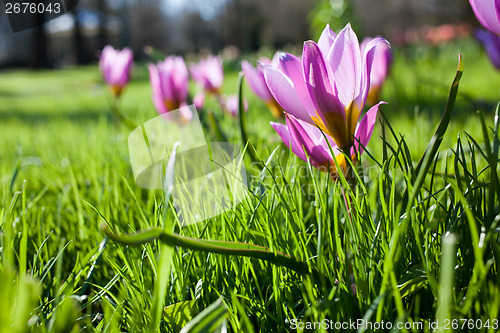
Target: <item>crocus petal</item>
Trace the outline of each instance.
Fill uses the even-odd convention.
[[[161,95],[153,93],[152,96],[153,106],[154,104],[155,108],[159,114],[163,114],[168,112],[171,111],[166,106],[165,102],[162,98]]]
[[[310,135],[316,137],[315,142],[317,142],[319,146],[324,147],[322,148],[330,154],[330,146],[335,155],[340,154],[340,150],[339,150],[337,145],[335,142],[332,138],[332,137],[318,129],[316,126],[314,126],[315,130],[313,130],[309,131]]]
[[[283,124],[275,122],[270,122],[271,125],[279,135],[284,143],[291,149],[294,154],[298,156],[301,160],[307,161],[306,155],[305,154],[302,148],[298,149],[298,147],[294,144],[290,134],[287,126]]]
[[[158,71],[157,67],[153,64],[149,64],[148,66],[150,81],[152,89],[152,100],[155,107],[159,114],[163,114],[169,111],[166,107],[162,95],[160,85],[160,80]]]
[[[201,60],[198,64],[190,65],[190,68],[189,68],[192,78],[198,83],[209,93],[218,93],[223,83],[224,76],[223,72],[222,63],[218,57],[214,56],[209,57]]]
[[[177,105],[186,100],[188,91],[188,75],[186,65],[181,57],[170,56],[165,59],[165,61],[158,64],[158,68],[160,79],[160,87],[163,98]]]
[[[171,56],[172,66],[173,64],[172,79],[172,83],[175,87],[176,94],[176,98],[180,101],[184,101],[187,99],[188,91],[188,83],[189,77],[187,67],[182,57],[177,56]]]
[[[380,102],[371,108],[366,112],[366,113],[358,125],[356,131],[355,135],[356,139],[354,143],[354,147],[351,150],[351,155],[355,155],[355,151],[359,151],[360,154],[365,150],[362,148],[368,144],[373,132],[373,129],[375,125],[377,117],[377,113],[380,105],[387,103],[385,102]],[[362,146],[360,148],[360,142]]]
[[[487,29],[496,34],[500,34],[500,2],[497,0],[469,0],[471,6],[479,22]]]
[[[280,59],[279,59],[281,55],[284,52],[278,51],[274,54],[274,55],[271,61],[270,65],[275,68],[278,68]],[[258,64],[265,63],[263,62],[257,61],[260,63]],[[270,63],[266,63],[264,64],[268,64]]]
[[[320,37],[317,43],[321,51],[325,55],[327,55],[336,37],[336,35],[331,29],[329,25],[330,24],[327,24]]]
[[[182,102],[179,109],[181,115],[184,119],[186,121],[191,121],[193,118],[193,114],[191,110],[192,109],[188,107],[186,102]]]
[[[305,121],[312,122],[308,112],[301,102],[295,89],[292,81],[280,71],[266,64],[261,64],[267,86],[276,100],[285,111]]]
[[[261,70],[254,67],[247,61],[242,61],[241,65],[244,76],[248,84],[253,92],[262,100],[267,102],[272,101],[273,97],[266,84],[264,76]]]
[[[329,150],[324,147],[321,143],[324,139],[319,129],[315,126],[299,120],[291,116],[287,116],[286,122],[291,137],[295,145],[305,151],[310,158],[311,163],[315,166],[322,166],[332,164],[333,159],[330,154]]]
[[[165,62],[158,63],[157,70],[159,78],[159,86],[160,94],[164,100],[170,100],[170,101],[174,99],[175,92],[175,88],[172,82],[172,73],[169,63]]]
[[[390,46],[386,43],[378,43],[375,48],[375,52],[373,56],[373,60],[370,73],[370,78],[369,82],[370,86],[370,91],[373,86],[379,87],[380,88],[383,84],[389,73],[392,60],[392,56]],[[366,53],[367,47],[369,43],[374,39],[368,37],[363,40],[361,47],[361,52],[364,56]]]
[[[152,89],[154,94],[161,95],[160,81],[157,67],[153,64],[149,64],[148,67],[150,82]]]
[[[130,74],[133,62],[133,55],[130,49],[126,48],[121,51],[116,50],[112,47],[108,45],[102,51],[99,62],[99,67],[105,81],[108,85],[112,86],[114,91],[121,92],[122,88],[130,81]]]
[[[356,35],[349,24],[338,34],[327,56],[327,60],[331,68],[333,76],[333,80],[338,91],[338,98],[345,108],[347,109],[355,99],[361,93],[362,67],[362,61],[358,39]]]
[[[379,44],[384,43],[388,47],[390,47],[389,43],[385,39],[381,38],[375,38],[368,42],[364,51],[363,60],[364,64],[364,68],[362,80],[362,91],[360,96],[359,96],[357,101],[358,105],[364,105],[364,101],[365,101],[369,91],[371,79],[372,69],[376,52],[378,47],[385,47]]]
[[[133,59],[133,54],[131,50],[126,48],[119,52],[112,67],[113,68],[111,76],[111,80],[117,85],[124,86],[128,83],[129,79],[130,71]]]
[[[111,65],[110,67],[111,60],[114,56],[116,52],[115,52],[114,48],[109,45],[108,45],[103,48],[99,61],[99,64],[100,70],[106,83],[109,83],[110,79],[108,78],[110,77]]]
[[[292,82],[297,95],[302,104],[310,116],[316,116],[316,109],[309,95],[304,78],[303,69],[303,65],[301,60],[295,56],[289,53],[279,52],[275,57],[273,67],[278,69],[288,77]],[[309,118],[303,120],[313,124],[312,120]],[[301,119],[303,118],[297,117]]]
[[[205,96],[204,92],[199,92],[199,93],[195,95],[193,99],[193,103],[197,109],[201,109],[204,107],[205,101]]]
[[[326,130],[334,139],[338,146],[345,147],[349,145],[349,139],[346,124],[346,115],[344,107],[340,102],[334,92],[332,82],[332,75],[331,71],[325,62],[322,54],[317,44],[311,41],[304,43],[303,62],[305,79],[307,88],[321,121],[318,125],[323,124]]]
[[[495,1],[495,8],[497,19],[496,23],[497,22],[500,21],[500,1],[496,0]]]
[[[227,97],[225,103],[225,107],[228,112],[234,117],[238,116],[239,110],[239,99],[237,95],[234,94]],[[246,99],[243,99],[243,104],[245,113],[248,109],[248,103]]]
[[[330,78],[332,73],[331,73],[326,65],[322,54],[318,46],[315,42],[309,41],[304,43],[303,58],[303,62],[304,74],[306,82],[306,86],[313,102],[317,110],[335,110],[337,104],[332,103],[337,99],[334,95],[333,88]]]
[[[194,81],[201,84],[203,80],[202,74],[201,72],[200,65],[198,64],[190,64],[189,67],[189,72]]]
[[[475,32],[476,38],[483,44],[486,51],[491,61],[496,68],[500,70],[500,36],[494,34],[486,30],[480,29]]]
[[[222,87],[224,75],[223,72],[222,63],[219,58],[215,56],[211,56],[206,63],[206,74],[207,82],[209,82],[209,89],[218,89]]]
[[[156,65],[150,64],[148,68],[150,76],[150,81],[153,92],[153,102],[157,110],[160,114],[177,109],[182,105],[186,104],[188,89],[188,74],[186,65],[181,57],[171,56]]]

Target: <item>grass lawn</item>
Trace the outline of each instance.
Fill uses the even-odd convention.
[[[285,332],[306,327],[306,322],[347,322],[363,318],[370,322],[410,323],[407,332],[430,331],[435,320],[458,322],[458,331],[468,331],[460,319],[481,319],[482,331],[497,332],[500,311],[499,238],[498,136],[494,139],[494,107],[500,99],[500,74],[494,70],[475,40],[466,40],[434,47],[418,46],[396,50],[392,71],[381,95],[388,104],[381,108],[395,133],[393,137],[386,123],[385,144],[379,123],[360,164],[370,171],[360,175],[356,188],[348,189],[290,154],[268,122],[274,120],[265,106],[245,87],[249,108],[246,118],[249,138],[266,168],[246,160],[251,194],[240,205],[213,219],[182,227],[171,202],[165,205],[163,192],[138,188],[133,179],[127,143],[130,130],[111,116],[109,93],[95,65],[52,71],[0,70],[0,227],[2,236],[0,270],[0,332],[151,331],[151,323],[162,308],[161,331],[177,332],[192,319],[190,333],[228,329],[234,332]],[[293,256],[308,268],[301,272],[247,256],[210,253],[179,246],[167,247],[157,240],[133,247],[108,240],[100,226],[107,223],[116,232],[131,232],[163,224],[163,211],[177,234],[188,237],[250,243]],[[132,82],[126,87],[121,103],[123,113],[138,125],[156,116],[145,63],[136,63]],[[419,187],[416,168],[444,112],[460,53],[465,67],[451,121],[436,156]],[[222,114],[214,100],[207,99],[207,107],[217,116],[221,129],[231,142],[241,142],[238,119]],[[226,63],[224,94],[236,93],[237,64]],[[487,129],[482,128],[478,109],[483,115]],[[206,132],[208,142],[216,139],[212,133]],[[317,331],[328,331],[323,325]]]

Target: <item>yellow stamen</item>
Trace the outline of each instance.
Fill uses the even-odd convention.
[[[324,114],[324,116],[326,119],[326,124],[317,112],[317,117],[311,116],[312,120],[316,123],[321,130],[333,138],[338,147],[345,149],[350,146],[350,141],[349,136],[347,130],[346,122],[343,117],[337,114],[338,113],[329,112]]]
[[[380,87],[378,86],[371,86],[369,92],[367,96],[367,105],[372,106],[373,106],[379,102],[380,91]]]
[[[123,87],[118,85],[111,85],[111,90],[112,94],[116,97],[119,97],[121,94],[123,90]]]
[[[275,101],[277,100],[272,99],[272,100],[266,103],[272,114],[275,118],[279,118],[283,117],[284,113],[284,109]]]
[[[180,107],[179,103],[175,101],[165,100],[164,103],[166,107],[169,111],[172,111],[178,109]]]
[[[352,135],[354,135],[358,121],[358,120],[360,113],[360,106],[352,102],[351,103],[346,109],[346,115],[348,127],[349,139],[349,146],[352,146],[353,142]]]
[[[340,154],[338,154],[335,158],[340,169],[346,179],[349,179],[351,173],[349,172],[348,171],[351,166],[347,163],[345,156],[346,155]],[[319,169],[325,172],[328,170],[329,175],[332,180],[337,180],[339,177],[337,166],[336,166],[334,161],[333,161],[329,164],[324,166],[324,168]],[[357,159],[356,155],[352,155],[351,158],[353,165],[357,165]]]

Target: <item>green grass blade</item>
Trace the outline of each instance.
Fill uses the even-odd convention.
[[[159,250],[160,254],[156,279],[154,286],[153,300],[151,307],[151,313],[152,317],[149,326],[149,331],[151,332],[159,330],[160,323],[162,315],[170,272],[172,265],[173,249],[165,245],[161,245]],[[179,143],[175,143],[165,171],[164,188],[164,199],[163,222],[163,230],[169,230],[173,227],[167,221],[167,210],[169,206],[170,197],[174,187],[175,175],[175,169],[176,151]]]
[[[414,199],[416,198],[425,179],[427,173],[432,164],[448,127],[453,111],[460,82],[464,68],[461,55],[459,55],[459,59],[457,71],[451,87],[446,108],[440,123],[427,148],[423,156],[418,163],[416,170],[417,177],[413,185],[412,191],[405,210],[408,213],[412,207]]]
[[[498,160],[498,130],[499,122],[498,118],[499,116],[500,102],[496,108],[495,115],[493,145],[493,150],[491,143],[488,133],[488,129],[485,122],[483,115],[479,113],[483,135],[483,138],[485,142],[485,149],[490,170],[490,178],[488,198],[488,206],[487,223],[487,227],[492,224],[495,214],[495,205],[499,199],[495,200],[495,196],[500,187],[499,183],[497,170]]]
[[[437,311],[437,319],[439,323],[444,323],[446,319],[451,320],[451,313],[453,301],[453,275],[456,258],[455,245],[457,240],[453,234],[447,234],[442,239],[442,251],[440,273],[439,298],[439,305]],[[444,326],[440,325],[438,331],[439,332],[445,332]]]
[[[104,237],[104,238],[100,243],[99,248],[97,253],[98,253],[97,257],[92,264],[86,279],[82,288],[80,291],[79,296],[81,296],[85,294],[87,290],[91,283],[93,274],[94,274],[96,267],[101,259],[102,255],[103,254],[107,244],[109,238],[108,237]]]
[[[196,299],[193,300],[183,301],[175,303],[165,307],[163,313],[164,319],[166,323],[172,331],[180,331],[183,327],[187,325],[189,321],[193,319],[194,315],[195,315],[199,312],[198,307],[198,303]]]
[[[19,159],[19,160],[16,164],[14,172],[11,178],[9,189],[11,193],[12,192],[14,187],[15,182],[18,176],[22,166],[21,159]]]
[[[386,254],[384,262],[384,272],[383,276],[382,287],[379,294],[385,294],[390,285],[390,279],[393,273],[394,263],[398,248],[404,238],[413,204],[421,189],[428,171],[432,164],[449,124],[457,95],[459,83],[463,73],[463,65],[461,55],[459,55],[459,61],[457,71],[451,87],[445,112],[440,123],[427,148],[416,169],[417,176],[415,182],[413,182],[409,199],[406,203],[406,207],[405,212],[395,230],[391,238],[389,246],[389,252]],[[377,315],[377,320],[381,320],[384,302],[383,298],[379,304]],[[408,192],[408,188],[404,193],[402,201],[404,202]]]
[[[21,214],[22,229],[20,245],[19,254],[19,272],[21,277],[25,276],[27,268],[27,254],[28,232],[28,226],[26,217],[27,213],[26,200],[26,181],[27,180],[23,181],[21,198],[22,216]]]
[[[217,327],[221,325],[223,320],[227,318],[228,313],[226,305],[223,303],[221,297],[201,312],[186,325],[179,333],[200,333],[213,332]]]
[[[228,141],[227,137],[221,129],[219,122],[215,116],[212,111],[207,111],[206,113],[210,127],[215,136],[216,139],[220,142],[226,142]]]
[[[260,164],[260,159],[258,158],[254,147],[249,141],[246,129],[246,118],[244,106],[243,87],[243,77],[244,77],[242,72],[240,72],[238,78],[237,84],[238,100],[238,110],[239,118],[240,132],[243,144],[243,146],[247,146],[247,150],[250,157],[253,162],[259,162]]]

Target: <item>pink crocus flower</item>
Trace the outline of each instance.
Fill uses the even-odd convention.
[[[388,42],[381,38],[376,38],[368,43],[362,54],[358,40],[349,23],[337,36],[327,25],[317,43],[310,41],[305,42],[303,51],[302,60],[293,55],[286,53],[282,53],[274,59],[271,65],[262,65],[266,83],[274,97],[286,112],[305,122],[318,127],[332,137],[338,149],[348,153],[355,143],[354,136],[361,137],[367,136],[362,131],[372,131],[373,127],[360,127],[357,132],[359,118],[365,104],[369,90],[371,69],[376,46],[381,42]],[[382,102],[373,106],[367,113],[374,114]]]
[[[222,63],[218,57],[214,56],[210,56],[205,59],[200,60],[198,64],[192,64],[190,67],[190,72],[192,77],[194,81],[201,85],[204,91],[211,94],[218,95],[222,86],[224,78]]]
[[[197,109],[201,109],[204,107],[205,101],[205,97],[206,97],[204,92],[200,92],[196,94],[193,99],[193,103]]]
[[[250,88],[258,98],[265,102],[271,111],[274,117],[278,118],[283,115],[283,109],[274,98],[272,94],[269,90],[265,81],[264,75],[260,66],[255,67],[251,65],[248,61],[244,60],[241,64],[243,73],[246,80]],[[258,63],[270,64],[271,60],[268,58],[260,58]]]
[[[105,82],[109,85],[114,96],[119,97],[130,79],[132,66],[133,66],[133,52],[128,48],[121,50],[115,50],[112,46],[108,45],[102,51],[99,61],[99,67]]]
[[[478,29],[475,34],[476,38],[482,43],[492,63],[496,68],[500,70],[500,36],[494,34],[487,30],[482,29]]]
[[[390,71],[390,67],[392,62],[392,56],[391,49],[388,44],[384,43],[379,43],[375,48],[375,52],[373,58],[373,62],[370,75],[370,83],[369,90],[367,98],[367,105],[375,105],[380,99],[380,92],[385,81]],[[361,44],[361,53],[363,53],[367,46],[374,38],[366,37]]]
[[[148,67],[151,85],[152,87],[152,100],[159,114],[163,114],[173,110],[175,110],[187,105],[188,87],[188,70],[182,57],[176,56],[169,56],[162,62],[160,62],[156,65],[150,63]]]
[[[490,31],[500,36],[500,0],[469,0],[471,6],[477,18],[481,25]]]
[[[333,139],[327,135],[324,135],[318,127],[309,123],[299,119],[290,114],[286,114],[286,125],[280,123],[270,122],[283,141],[292,151],[296,155],[301,159],[307,162],[308,158],[312,166],[313,166],[324,172],[328,172],[332,179],[336,179],[338,175],[337,169],[332,155],[332,151],[338,164],[344,174],[347,169],[347,163],[344,156],[341,152]],[[356,139],[350,150],[351,157],[355,162],[356,156],[356,151],[362,152],[363,146],[367,145],[371,137],[376,120],[378,108],[371,108],[364,116],[360,123],[358,124],[354,135]]]
[[[234,94],[229,96],[228,96],[225,101],[225,109],[234,117],[238,117],[239,100],[238,96]],[[248,107],[248,103],[246,99],[243,99],[243,104],[245,112],[247,111]]]

